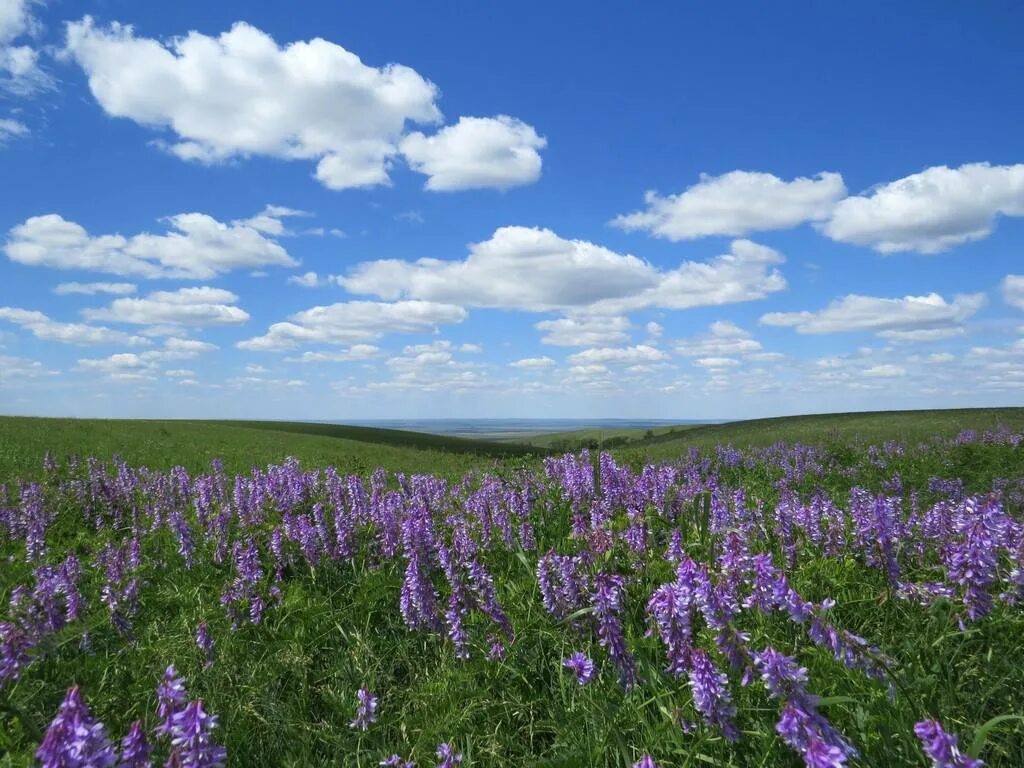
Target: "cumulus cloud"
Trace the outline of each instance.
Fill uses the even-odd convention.
[[[92,236],[80,225],[54,213],[32,217],[11,229],[3,250],[11,260],[22,264],[68,270],[72,269],[146,278],[209,279],[236,269],[275,265],[292,267],[297,264],[281,246],[258,230],[242,222],[223,223],[203,213],[185,213],[166,218],[170,231],[160,235],[144,233],[126,237],[119,234]]]
[[[729,321],[718,321],[711,324],[708,333],[681,340],[675,344],[675,350],[681,355],[689,357],[718,357],[730,355],[746,355],[761,351],[761,344],[752,338],[751,334]]]
[[[942,252],[960,244],[985,238],[992,232],[997,215],[1024,216],[1024,165],[993,166],[987,163],[973,163],[954,168],[936,166],[877,187],[862,195],[849,197],[836,206],[830,219],[820,227],[824,234],[836,241],[869,246],[882,253],[913,251],[925,254]]]
[[[28,127],[19,121],[12,119],[5,118],[0,120],[0,147],[12,138],[17,138],[25,136],[29,133]]]
[[[1001,286],[1003,299],[1007,304],[1024,310],[1024,275],[1007,275],[1004,279]]]
[[[952,332],[986,304],[986,296],[980,293],[956,295],[952,301],[947,301],[936,292],[922,296],[908,296],[901,298],[883,298],[855,295],[850,295],[836,300],[820,311],[780,312],[764,314],[759,321],[764,325],[792,327],[802,334],[822,334],[852,331],[860,331],[887,334],[890,338],[897,334],[910,334],[918,332]],[[927,340],[936,336],[918,336],[918,340]]]
[[[355,301],[315,307],[292,315],[287,322],[273,323],[265,335],[239,342],[236,347],[256,351],[279,351],[291,349],[303,344],[323,343],[341,345],[372,342],[387,333],[427,332],[442,324],[462,322],[469,314],[460,306],[424,301],[402,301],[393,303],[361,301]]]
[[[132,346],[141,346],[150,344],[148,339],[108,328],[79,323],[67,323],[53,320],[42,312],[12,307],[0,307],[0,319],[20,326],[32,333],[35,337],[42,340],[81,346],[113,344],[126,344]]]
[[[314,288],[324,284],[316,272],[309,271],[301,275],[295,275],[288,277],[287,282],[301,287],[310,288]]]
[[[25,384],[28,380],[55,373],[54,371],[48,370],[41,362],[21,357],[0,355],[0,386],[17,386]]]
[[[739,361],[733,358],[721,356],[712,356],[710,357],[701,357],[694,361],[696,365],[712,370],[718,370],[733,367],[740,365]]]
[[[545,334],[541,339],[542,343],[558,346],[568,346],[585,347],[614,345],[626,342],[629,338],[628,332],[632,326],[628,318],[621,316],[597,316],[595,317],[568,317],[537,322],[534,327]]]
[[[73,294],[90,295],[100,294],[123,295],[134,294],[138,288],[135,284],[129,283],[96,282],[90,283],[69,282],[58,284],[53,291],[56,295],[69,295]]]
[[[39,67],[37,50],[30,44],[31,38],[39,32],[41,25],[31,12],[31,6],[35,4],[34,0],[0,0],[0,89],[18,95],[27,95],[53,86],[53,79]],[[0,139],[4,132],[0,125]]]
[[[868,368],[862,371],[862,375],[875,378],[887,378],[905,376],[906,370],[904,367],[893,364],[879,364]]]
[[[555,361],[551,358],[546,356],[541,357],[523,358],[510,363],[509,364],[510,367],[522,369],[541,369],[551,367],[555,365]]]
[[[629,347],[619,348],[607,347],[587,349],[572,355],[567,359],[571,365],[578,366],[617,364],[634,364],[658,362],[668,359],[668,355],[659,349],[646,345],[637,345]]]
[[[88,16],[67,26],[66,53],[86,71],[91,92],[105,112],[156,129],[166,129],[175,137],[163,146],[181,159],[210,163],[253,155],[316,162],[315,178],[332,190],[390,184],[389,172],[396,157],[404,153],[413,168],[428,175],[428,189],[459,189],[483,186],[509,187],[537,179],[544,140],[529,126],[510,117],[465,118],[432,136],[407,131],[408,126],[441,124],[437,87],[410,67],[392,63],[378,68],[364,63],[355,53],[322,38],[279,45],[269,34],[241,21],[215,38],[195,31],[164,42],[136,35],[132,27],[115,23],[102,28]]]
[[[345,350],[336,352],[310,351],[304,352],[301,356],[284,358],[286,362],[312,363],[335,362],[349,362],[370,360],[381,356],[382,350],[375,345],[363,344],[355,344]],[[254,368],[259,368],[261,373],[267,371],[259,366],[250,366]]]
[[[501,189],[533,183],[540,178],[542,161],[538,151],[546,146],[546,140],[538,135],[532,126],[505,114],[493,118],[461,117],[456,124],[448,126],[429,137],[417,132],[409,134],[401,143],[401,150],[412,169],[429,176],[425,188],[434,191],[451,191],[475,188],[494,188]]]
[[[83,310],[83,315],[88,319],[143,325],[167,324],[192,326],[235,325],[245,323],[249,318],[249,314],[236,305],[238,296],[227,290],[203,286],[181,289],[174,291],[160,291],[151,293],[144,298],[127,298],[115,299],[107,308]]]
[[[836,202],[846,195],[846,189],[840,173],[821,173],[813,178],[800,177],[788,182],[768,173],[740,171],[736,170],[718,177],[702,174],[699,182],[679,194],[662,197],[652,190],[645,194],[646,209],[616,217],[611,224],[628,231],[641,230],[674,241],[694,239],[714,235],[740,236],[759,231],[786,229],[803,223],[827,218]]]
[[[632,255],[617,253],[588,241],[563,239],[549,229],[512,226],[497,229],[489,240],[469,245],[470,255],[460,262],[427,258],[412,262],[392,259],[360,263],[346,276],[338,276],[333,279],[351,293],[375,295],[384,299],[409,298],[491,308],[537,311],[589,309],[596,312],[617,314],[650,306],[678,309],[751,300],[785,287],[784,278],[772,267],[784,260],[774,250],[742,239],[732,242],[731,252],[706,262],[684,262],[675,269],[663,271]]]

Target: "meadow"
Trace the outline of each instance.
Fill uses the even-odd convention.
[[[264,422],[151,422],[0,419],[0,757],[0,765],[205,765],[228,765],[659,766],[1018,766],[1024,764],[1024,408],[810,417],[695,427],[631,438],[611,452],[548,453],[531,447],[315,424]]]

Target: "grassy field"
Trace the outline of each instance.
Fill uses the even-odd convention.
[[[217,736],[229,748],[230,764],[374,766],[394,751],[433,767],[436,744],[451,741],[472,766],[631,766],[644,751],[654,755],[660,768],[796,766],[802,762],[774,733],[778,707],[756,683],[741,687],[736,670],[727,674],[742,736],[734,746],[694,710],[688,681],[665,675],[665,648],[648,635],[647,598],[674,575],[663,557],[672,528],[680,530],[687,554],[711,565],[724,542],[712,532],[704,494],[675,523],[658,515],[646,518],[648,544],[638,553],[623,535],[631,519],[619,502],[607,524],[617,544],[589,561],[628,577],[620,620],[644,681],[627,693],[589,620],[592,606],[570,620],[548,614],[538,593],[537,559],[550,548],[566,554],[588,549],[591,540],[568,536],[571,508],[558,486],[533,473],[533,502],[528,511],[537,546],[485,546],[480,554],[515,635],[502,659],[486,658],[497,628],[487,615],[473,610],[466,618],[469,659],[457,659],[445,634],[408,628],[398,607],[407,565],[400,552],[384,557],[373,542],[383,529],[363,518],[357,526],[355,556],[314,556],[298,539],[285,538],[286,563],[261,622],[232,629],[220,599],[238,580],[231,543],[257,542],[263,571],[258,590],[267,590],[274,567],[270,533],[282,514],[275,504],[267,519],[244,524],[232,514],[222,557],[216,531],[164,483],[122,491],[99,484],[82,500],[84,478],[66,466],[50,476],[40,472],[43,454],[112,457],[165,471],[177,465],[205,473],[212,458],[222,457],[229,477],[216,480],[230,497],[233,473],[295,455],[307,469],[330,466],[365,477],[375,467],[458,478],[466,471],[495,470],[509,499],[519,492],[522,467],[536,473],[540,461],[514,446],[402,433],[325,425],[266,422],[155,422],[0,418],[0,481],[13,489],[15,477],[40,477],[49,515],[47,563],[75,552],[83,566],[84,616],[42,640],[19,680],[0,684],[0,767],[27,766],[68,685],[78,684],[93,711],[118,739],[135,719],[154,727],[154,683],[173,661],[189,687],[222,720]],[[893,664],[883,675],[897,690],[842,665],[781,613],[742,612],[736,620],[755,648],[770,642],[805,665],[823,712],[862,753],[849,766],[926,766],[912,728],[923,717],[937,717],[991,767],[1024,765],[1024,615],[998,598],[990,615],[964,626],[956,598],[922,606],[901,597],[877,563],[872,536],[830,554],[801,535],[798,556],[785,569],[791,585],[807,600],[837,599],[830,621],[875,643]],[[617,450],[637,472],[648,454],[677,462],[691,446],[769,444],[784,440],[818,444],[793,476],[792,453],[758,454],[753,465],[713,463],[716,487],[741,491],[770,527],[783,484],[804,501],[823,497],[848,510],[853,486],[901,496],[905,514],[945,499],[934,477],[982,500],[997,486],[1012,520],[1023,519],[1022,448],[1004,444],[938,444],[916,449],[919,440],[971,429],[1024,426],[1024,409],[814,416],[693,427]],[[110,588],[96,559],[106,546],[125,547],[133,534],[140,537],[142,558],[134,573],[142,589],[126,632],[114,626],[104,600]],[[21,523],[0,541],[0,606],[33,577]],[[945,579],[940,555],[910,536],[897,550],[904,580],[917,583]],[[381,696],[380,721],[365,732],[350,728],[357,688],[364,685]],[[576,649],[589,654],[602,670],[596,682],[581,688],[560,665]],[[326,488],[310,486],[290,514],[311,520],[315,501],[340,515]],[[199,623],[206,622],[216,643],[215,664],[207,669],[194,638]],[[749,545],[786,561],[784,535],[774,530]],[[181,522],[157,524],[154,510],[176,510],[191,531],[187,547],[180,538]],[[906,450],[870,455],[865,444],[903,437]],[[466,514],[476,481],[458,489],[451,512]],[[453,541],[450,515],[435,518],[438,541]],[[443,612],[450,585],[436,569],[433,576]],[[707,626],[696,637],[724,665]],[[679,716],[699,724],[692,732],[679,730]],[[407,510],[419,503],[406,487]]]
[[[55,419],[48,418],[0,417],[0,479],[39,473],[47,450],[59,457],[92,455],[106,460],[117,454],[129,463],[165,470],[180,464],[191,472],[208,470],[211,459],[220,458],[229,473],[247,472],[251,467],[277,463],[292,455],[308,466],[334,465],[342,472],[367,472],[380,465],[401,472],[431,472],[452,478],[472,468],[492,466],[496,460],[517,460],[529,450],[518,445],[498,444],[411,432],[313,423],[285,422],[231,421]]]

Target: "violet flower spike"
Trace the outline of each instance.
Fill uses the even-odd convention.
[[[131,726],[128,733],[121,742],[121,758],[117,768],[151,768],[152,764],[150,759],[151,749],[140,721],[136,720]]]
[[[564,659],[562,663],[563,667],[570,670],[575,674],[578,684],[583,686],[592,681],[595,673],[595,665],[593,661],[582,652],[578,651]]]
[[[376,710],[378,705],[378,697],[374,696],[369,690],[364,687],[359,689],[357,693],[358,703],[356,717],[350,723],[351,728],[365,730],[377,720]]]
[[[633,764],[632,768],[658,768],[656,763],[650,755],[645,753],[641,756],[640,760]]]
[[[438,745],[436,753],[441,762],[437,764],[436,768],[454,768],[462,763],[463,755],[455,752],[455,749],[451,743],[443,743]]]
[[[117,762],[116,752],[107,735],[104,725],[93,718],[87,706],[82,699],[79,688],[75,686],[69,689],[36,754],[43,768],[62,768],[66,766],[81,766],[91,768],[114,768]]]
[[[958,747],[958,737],[945,731],[937,720],[924,720],[914,725],[914,731],[922,745],[922,749],[927,757],[932,761],[932,768],[983,768],[984,764],[981,760],[975,759],[961,753]]]

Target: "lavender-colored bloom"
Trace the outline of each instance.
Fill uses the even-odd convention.
[[[136,720],[132,724],[127,735],[123,739],[121,743],[121,757],[117,768],[151,768],[151,749],[140,721]]]
[[[658,768],[657,765],[653,759],[648,753],[641,756],[640,760],[634,763],[632,768]]]
[[[915,724],[914,731],[921,743],[924,753],[932,762],[932,768],[983,768],[984,764],[982,761],[963,754],[959,750],[957,736],[946,732],[937,720],[925,720]]]
[[[224,768],[227,756],[227,749],[213,742],[213,732],[217,726],[217,716],[205,713],[202,700],[190,702],[187,707],[173,716],[171,736],[172,742],[172,750],[168,765],[178,768]]]
[[[634,659],[627,647],[620,616],[623,606],[623,590],[624,580],[621,575],[602,572],[595,577],[595,589],[592,595],[594,611],[598,626],[599,644],[605,648],[619,673],[620,684],[628,690],[637,682],[638,678]]]
[[[462,763],[463,755],[454,751],[456,750],[451,743],[443,743],[438,745],[436,755],[442,761],[437,764],[436,768],[454,768]]]
[[[570,656],[564,659],[562,663],[563,667],[570,670],[575,674],[577,682],[582,686],[588,684],[593,679],[595,672],[595,664],[590,658],[580,651],[576,651]]]
[[[208,669],[213,665],[214,659],[215,642],[209,633],[207,622],[203,622],[198,625],[195,638],[197,646],[204,656],[204,669]]]
[[[416,768],[415,762],[411,760],[404,760],[397,754],[393,754],[377,764],[383,768]]]
[[[689,679],[695,707],[708,723],[721,728],[725,737],[731,742],[739,739],[739,731],[734,722],[736,710],[727,687],[728,681],[726,675],[718,670],[708,654],[701,649],[695,649],[691,655],[691,664],[689,672]]]
[[[489,660],[494,661],[503,661],[506,656],[506,647],[497,636],[491,635],[489,638],[490,647],[487,655]]]
[[[806,691],[807,670],[799,665],[791,658],[770,647],[761,652],[753,654],[754,663],[771,698],[783,701],[782,708],[776,730],[787,744],[803,756],[806,765],[810,767],[824,766],[842,768],[847,760],[858,755],[856,751],[817,709],[817,699]]]
[[[69,689],[36,754],[44,768],[62,768],[69,766],[88,768],[113,768],[117,762],[116,752],[107,735],[103,724],[94,720],[87,706],[81,698],[79,687]]]
[[[177,674],[172,664],[166,668],[163,678],[156,688],[158,703],[157,714],[160,722],[155,729],[155,733],[159,735],[171,733],[173,729],[174,717],[187,706],[188,699],[183,680]]]
[[[350,727],[356,729],[367,730],[369,726],[377,720],[376,710],[378,705],[378,697],[374,696],[369,690],[364,687],[359,689],[357,693],[358,705],[355,719],[350,722]]]

